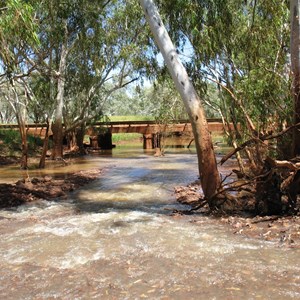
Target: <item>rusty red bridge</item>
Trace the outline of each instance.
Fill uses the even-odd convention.
[[[143,145],[144,149],[153,148],[158,135],[165,133],[170,133],[183,134],[192,136],[192,128],[189,120],[173,120],[166,124],[160,124],[155,121],[120,121],[98,122],[94,123],[91,125],[87,126],[86,133],[90,138],[92,146],[97,148],[97,143],[101,145],[101,139],[104,140],[104,144],[111,143],[111,135],[117,133],[139,133],[143,135]],[[207,119],[208,123],[208,127],[211,132],[217,132],[222,133],[224,129],[223,124],[221,119]],[[27,127],[30,134],[37,135],[43,137],[46,129],[46,124],[28,124]],[[7,128],[15,129],[19,126],[15,124],[9,124],[5,125],[0,125],[0,129],[9,129]],[[99,134],[99,128],[104,133]],[[109,145],[104,146],[109,148]]]

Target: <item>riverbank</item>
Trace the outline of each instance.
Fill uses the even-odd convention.
[[[17,164],[19,161],[19,159],[15,157],[8,157],[0,155],[0,166],[3,165]]]
[[[296,248],[300,249],[300,217],[299,213],[292,216],[288,215],[276,216],[278,215],[270,216],[256,216],[248,212],[240,211],[228,215],[224,212],[214,213],[209,212],[207,205],[198,211],[194,211],[188,212],[194,215],[192,222],[201,226],[202,221],[200,220],[203,215],[212,217],[217,223],[226,228],[233,234],[244,236],[246,238],[252,238],[267,241],[274,242],[283,247]],[[189,205],[193,208],[200,196],[199,192],[200,186],[198,181],[185,187],[175,187],[175,196],[178,202]],[[253,206],[254,200],[249,199],[248,202],[249,206]]]
[[[35,178],[20,180],[13,184],[0,184],[0,208],[6,208],[15,207],[25,203],[40,200],[49,200],[57,198],[65,199],[69,193],[97,179],[101,175],[102,171],[101,169],[90,169],[92,170],[81,171],[62,176],[57,176],[54,178],[50,176]]]

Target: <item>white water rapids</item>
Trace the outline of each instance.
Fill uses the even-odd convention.
[[[185,150],[167,152],[166,156],[157,158],[137,150],[125,152],[114,150],[112,156],[89,157],[77,164],[79,169],[92,167],[105,168],[102,177],[71,195],[70,199],[56,202],[40,202],[10,210],[0,210],[0,299],[161,299],[300,299],[300,268],[299,264],[300,252],[296,249],[283,249],[271,243],[248,239],[232,234],[209,218],[198,216],[170,216],[173,208],[182,208],[175,202],[173,191],[175,185],[186,184],[197,179],[196,155]]]

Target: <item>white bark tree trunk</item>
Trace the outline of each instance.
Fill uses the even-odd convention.
[[[179,58],[172,42],[168,34],[153,0],[139,0],[158,46],[158,47],[162,54],[169,71],[175,84],[177,89],[181,96],[187,111],[192,125],[198,157],[198,164],[201,183],[204,194],[207,199],[210,199],[215,193],[220,184],[220,178],[217,167],[212,141],[204,111],[201,101],[184,67]],[[210,206],[214,206],[214,203],[210,202]]]
[[[67,26],[67,22],[65,19],[65,35],[61,50],[60,61],[58,75],[57,88],[56,105],[55,116],[55,120],[52,128],[53,134],[53,140],[52,159],[62,159],[63,155],[63,139],[64,135],[63,128],[63,112],[64,102],[65,80],[65,74],[67,66],[68,46],[68,37]]]
[[[293,78],[292,93],[294,100],[294,123],[296,124],[300,122],[300,18],[299,20],[300,14],[300,0],[290,0],[291,27],[291,43],[290,47],[291,57],[291,67]],[[293,155],[295,156],[300,155],[300,128],[296,128],[293,133]]]
[[[22,144],[21,149],[22,154],[21,159],[21,166],[20,164],[21,169],[27,169],[28,167],[28,153],[27,130],[26,126],[27,114],[27,102],[24,98],[23,101],[20,99],[14,79],[10,79],[10,84],[8,87],[9,93],[10,94],[6,97],[8,102],[11,106],[14,112],[18,125]],[[20,89],[20,84],[19,87]]]

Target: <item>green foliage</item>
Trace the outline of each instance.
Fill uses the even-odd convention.
[[[36,30],[37,28],[34,16],[34,11],[32,6],[24,1],[20,0],[9,0],[0,2],[0,58],[3,64],[4,70],[9,73],[14,71],[16,67],[16,63],[14,59],[16,55],[15,53],[20,51],[21,48],[23,52],[26,52],[26,46],[37,47],[39,44],[39,39]],[[21,53],[19,53],[24,56],[25,53]]]
[[[29,94],[24,90],[25,82],[32,94],[26,101],[28,116],[31,120],[43,122],[55,112],[58,78],[64,76],[64,122],[70,128],[75,122],[97,120],[106,115],[140,115],[148,119],[154,119],[160,122],[187,117],[180,98],[166,73],[164,66],[159,67],[156,58],[157,50],[137,0],[83,1],[65,1],[7,0],[0,2],[0,56],[1,72],[6,74],[8,83],[12,75],[24,74],[22,95]],[[238,0],[194,1],[190,0],[166,0],[157,1],[171,35],[180,53],[185,52],[187,46],[191,48],[186,64],[191,78],[205,103],[207,117],[219,117],[221,113],[228,120],[236,119],[244,128],[245,138],[249,135],[246,126],[244,110],[249,115],[259,131],[265,132],[271,129],[275,132],[281,129],[283,122],[290,123],[293,107],[289,89],[290,85],[288,60],[289,30],[289,12],[285,1],[279,0],[250,1]],[[58,74],[62,45],[66,38],[68,49],[66,74]],[[1,104],[1,118],[10,120],[12,115],[4,116],[4,112],[9,112],[7,105]],[[143,81],[145,77],[152,79],[154,86],[143,87]]]
[[[0,149],[5,152],[7,153],[11,153],[18,152],[22,149],[20,147],[21,143],[21,139],[20,134],[18,130],[12,130],[9,129],[5,130],[0,130]],[[34,151],[38,150],[43,144],[43,142],[40,137],[33,136],[28,134],[27,138],[28,146],[29,150]]]
[[[137,1],[102,1],[98,2],[78,1],[76,10],[68,9],[68,18],[73,22],[69,25],[70,37],[73,41],[71,28],[76,28],[75,42],[68,56],[68,68],[66,74],[64,120],[70,127],[74,121],[87,120],[97,120],[104,114],[112,114],[111,110],[115,98],[122,97],[124,91],[120,91],[131,82],[135,81],[143,74],[150,74],[154,67],[147,58],[150,49],[147,43],[148,37]],[[119,108],[117,113],[125,114]],[[71,7],[73,5],[72,1],[67,1]]]
[[[21,140],[20,137],[20,133],[16,130],[0,130],[0,140],[3,142],[0,144],[6,147],[10,147],[13,148],[20,147]]]
[[[108,119],[110,121],[149,121],[154,120],[151,116],[133,115],[128,115],[122,116],[117,115],[113,116],[109,116]]]
[[[222,113],[229,121],[233,119],[245,126],[245,112],[249,115],[258,130],[262,133],[272,129],[274,133],[280,130],[282,122],[290,123],[291,121],[293,107],[290,95],[290,82],[288,62],[288,48],[290,35],[289,28],[289,10],[285,2],[280,0],[250,1],[235,0],[201,1],[188,1],[177,0],[173,1],[161,1],[161,7],[165,12],[166,19],[173,31],[178,45],[189,43],[193,49],[193,55],[187,66],[201,96],[208,103],[210,108],[214,107]],[[208,82],[215,83],[215,92],[207,88]],[[246,126],[244,128],[245,137],[249,136]]]
[[[113,143],[117,143],[123,141],[133,141],[139,139],[141,139],[141,134],[137,133],[120,133],[116,134],[113,134],[112,137],[112,141]]]

